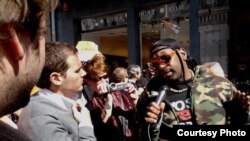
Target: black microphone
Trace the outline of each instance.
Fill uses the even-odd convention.
[[[155,101],[155,103],[159,105],[163,100],[166,94],[166,92],[168,89],[168,87],[166,86],[161,86],[159,90],[160,90],[158,93],[158,95]],[[157,131],[157,129],[158,131],[162,122],[163,115],[161,112],[160,115],[158,116],[160,116],[157,122],[157,124],[156,122],[153,126],[153,130]]]

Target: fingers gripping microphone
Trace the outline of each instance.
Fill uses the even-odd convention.
[[[160,105],[160,104],[163,100],[166,94],[166,92],[168,88],[167,86],[163,86],[160,88],[160,92],[159,90],[158,95],[155,101],[156,104]],[[157,124],[156,122],[153,126],[153,130],[159,130],[161,123],[162,123],[163,113],[160,113],[159,118],[157,122]]]

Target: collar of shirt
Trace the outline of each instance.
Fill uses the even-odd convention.
[[[63,101],[64,100],[69,102],[73,104],[77,101],[74,100],[66,97],[53,92],[47,89],[40,89],[38,94],[43,97],[48,99],[49,100],[50,100],[54,103],[63,108],[67,110],[67,108]]]

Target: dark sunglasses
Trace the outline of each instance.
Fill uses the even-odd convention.
[[[106,75],[98,77],[98,79],[99,81],[103,79],[108,79],[109,77],[107,73]]]
[[[176,53],[174,50],[173,52],[172,52],[169,54],[164,54],[160,56],[158,56],[153,59],[152,58],[151,65],[152,67],[157,68],[161,65],[165,64],[163,65],[165,65],[169,64],[172,58]]]

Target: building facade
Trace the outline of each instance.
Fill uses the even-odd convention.
[[[106,55],[111,64],[125,66],[128,64],[137,64],[142,66],[148,62],[149,56],[148,56],[150,45],[155,41],[160,39],[169,37],[177,39],[188,51],[191,56],[195,58],[197,62],[201,63],[211,61],[215,61],[221,63],[222,67],[230,79],[236,76],[236,67],[239,60],[242,64],[249,68],[249,54],[249,50],[247,38],[241,43],[241,39],[237,38],[239,34],[238,25],[247,25],[249,18],[245,15],[245,22],[235,22],[239,14],[245,13],[248,14],[248,11],[242,10],[242,13],[237,11],[240,6],[245,3],[238,3],[231,0],[114,0],[105,0],[107,1],[95,0],[90,1],[76,0],[72,1],[68,0],[60,0],[60,6],[55,12],[55,17],[51,16],[55,26],[55,40],[68,42],[74,45],[80,40],[90,40],[97,43],[101,52]],[[247,4],[247,0],[242,0]]]

